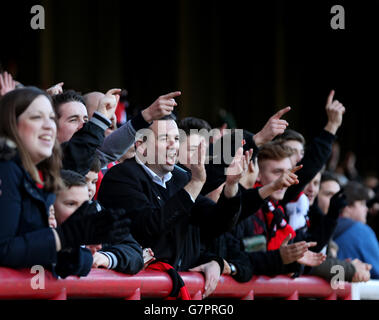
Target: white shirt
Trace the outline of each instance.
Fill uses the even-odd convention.
[[[135,158],[135,159],[138,164],[142,166],[142,167],[148,175],[149,175],[153,182],[161,186],[166,189],[166,182],[167,182],[172,178],[172,174],[173,173],[169,172],[162,177],[164,178],[161,178],[154,172],[144,164],[142,162],[136,155]],[[192,195],[187,192],[193,202],[195,202],[195,199],[193,199]]]
[[[172,178],[172,174],[170,171],[161,178],[154,172],[144,164],[142,162],[137,156],[135,156],[136,162],[142,166],[142,167],[152,180],[152,181],[166,189],[166,182],[167,182]]]

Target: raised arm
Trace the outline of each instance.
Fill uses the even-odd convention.
[[[325,165],[331,154],[332,149],[332,145],[336,138],[335,134],[342,123],[342,117],[345,112],[345,108],[337,100],[333,101],[334,91],[332,90],[328,97],[325,109],[327,114],[328,120],[326,125],[319,135],[311,143],[307,148],[303,158],[299,164],[303,164],[303,169],[299,171],[298,176],[299,184],[288,189],[282,202],[282,203],[286,203],[290,201],[299,194],[321,169]]]
[[[278,135],[282,134],[288,126],[288,122],[280,118],[286,113],[290,111],[292,109],[289,107],[287,107],[280,110],[270,118],[262,129],[256,134],[255,134],[253,138],[256,145],[259,147],[275,138]]]
[[[13,90],[16,88],[16,83],[13,79],[12,75],[9,73],[5,71],[4,73],[0,73],[0,97]]]
[[[181,91],[176,91],[159,97],[153,104],[139,113],[125,124],[106,137],[101,147],[97,149],[97,153],[100,157],[103,166],[110,162],[120,159],[129,149],[134,144],[136,132],[141,129],[148,128],[154,120],[158,120],[165,116],[170,115],[177,105],[175,98],[181,95]]]
[[[100,100],[98,108],[91,119],[79,130],[74,134],[70,140],[62,144],[63,156],[63,167],[77,172],[85,176],[91,168],[93,157],[96,153],[98,148],[103,144],[105,131],[111,124],[110,118],[114,115],[120,89],[112,89]],[[107,160],[99,153],[99,157],[102,164],[107,163]]]

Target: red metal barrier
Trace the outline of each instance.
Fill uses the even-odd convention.
[[[36,276],[28,270],[16,270],[5,268],[0,268],[0,299],[57,299],[78,298],[121,298],[133,300],[138,300],[145,298],[166,298],[172,290],[172,282],[167,273],[155,271],[142,271],[135,275],[127,275],[104,269],[93,269],[88,276],[82,278],[71,276],[63,280],[54,279],[49,271],[45,271],[44,289],[33,289],[31,284],[32,278]],[[320,278],[309,276],[304,276],[294,279],[284,276],[279,276],[271,278],[263,276],[255,277],[250,281],[245,283],[239,283],[229,276],[222,276],[215,291],[209,298],[225,298],[250,300],[261,297],[283,298],[290,300],[296,300],[303,297],[311,297],[331,300],[340,299],[351,299],[351,283],[345,283],[343,289],[333,290],[328,282]],[[181,275],[193,300],[200,300],[204,289],[204,278],[202,274],[194,272],[182,272]]]
[[[32,280],[35,275],[29,270],[17,270],[5,268],[0,268],[0,299],[58,299],[56,300],[66,299],[66,291],[64,282],[55,279],[49,271],[45,271],[44,284],[45,289],[41,290],[32,289]]]
[[[141,298],[140,289],[142,286],[142,277],[138,275],[134,276],[118,273],[112,270],[96,269],[92,269],[89,276],[80,278],[78,277],[71,276],[63,280],[57,280],[63,282],[67,292],[67,296],[71,298],[122,298],[134,300],[138,300]]]

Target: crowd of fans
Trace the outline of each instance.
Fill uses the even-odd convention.
[[[343,266],[345,281],[360,282],[379,278],[379,246],[377,238],[379,230],[379,201],[378,180],[375,176],[361,177],[355,167],[355,154],[349,153],[344,161],[339,161],[339,146],[336,134],[342,124],[345,108],[342,103],[334,99],[335,91],[330,91],[325,108],[327,122],[314,139],[307,144],[302,134],[292,129],[284,118],[290,107],[281,109],[269,119],[256,134],[243,129],[212,128],[206,120],[193,117],[176,120],[175,111],[179,91],[162,95],[148,107],[129,119],[122,90],[112,89],[105,93],[90,92],[83,95],[73,90],[63,90],[63,82],[46,90],[22,85],[6,72],[0,74],[0,266],[11,268],[29,268],[39,264],[50,270],[55,277],[64,278],[70,275],[86,276],[92,268],[104,268],[134,275],[143,269],[167,271],[173,281],[172,298],[190,299],[187,290],[178,272],[185,271],[202,272],[205,278],[204,299],[214,291],[222,274],[231,276],[239,282],[247,282],[255,275],[288,275],[292,277],[308,274],[331,280],[335,274],[333,266]]]

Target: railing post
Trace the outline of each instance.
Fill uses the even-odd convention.
[[[191,298],[193,300],[202,300],[202,293],[200,290],[196,292]]]
[[[337,300],[337,296],[336,292],[333,292],[332,294],[325,298],[325,300]]]
[[[352,296],[351,291],[350,293],[343,297],[343,300],[352,300]]]
[[[60,292],[54,297],[49,300],[67,300],[67,295],[66,288],[62,288]]]
[[[133,294],[126,298],[124,299],[127,300],[141,300],[141,289],[139,288],[137,288],[134,292]]]
[[[242,300],[254,300],[254,292],[252,289],[246,296],[241,299]]]
[[[296,289],[290,296],[285,299],[287,300],[299,300],[298,292]]]

